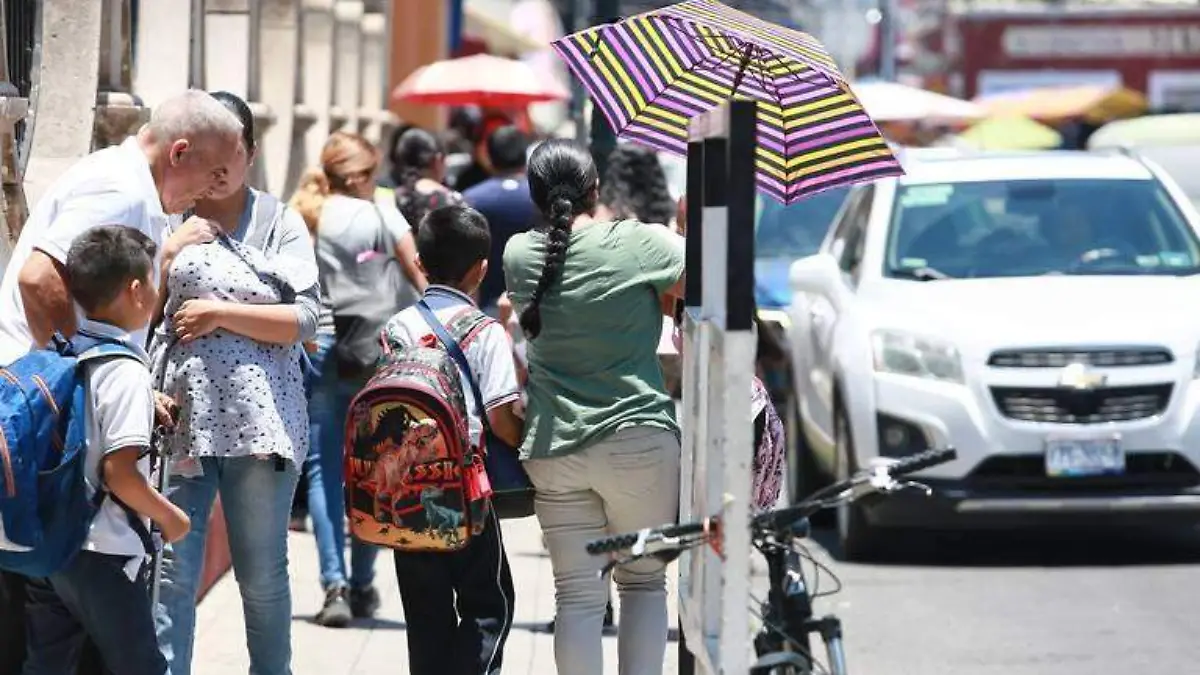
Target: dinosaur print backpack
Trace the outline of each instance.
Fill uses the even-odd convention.
[[[460,372],[453,359],[436,342],[397,349],[385,328],[383,337],[384,353],[376,373],[351,402],[346,421],[345,472],[347,511],[352,534],[361,541],[407,552],[452,552],[464,548],[472,537],[482,532],[490,505],[491,490],[482,457],[472,448]],[[488,317],[477,310],[460,313],[445,328],[463,345],[488,322]]]

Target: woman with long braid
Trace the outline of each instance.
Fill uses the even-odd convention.
[[[555,649],[558,672],[563,675],[599,675],[604,671],[601,638],[607,591],[599,572],[602,562],[586,553],[585,542],[611,533],[630,531],[674,520],[678,505],[680,444],[672,400],[666,392],[655,349],[662,329],[662,297],[679,295],[684,264],[682,239],[666,227],[627,220],[612,222],[597,219],[599,179],[589,151],[569,141],[553,140],[541,144],[530,157],[528,174],[531,196],[546,221],[542,227],[512,237],[505,250],[504,265],[507,287],[528,341],[526,351],[529,368],[525,433],[520,452],[537,493],[535,507],[550,552],[556,585]],[[617,569],[613,575],[621,598],[618,636],[621,672],[636,675],[661,674],[667,635],[665,564],[645,559]]]

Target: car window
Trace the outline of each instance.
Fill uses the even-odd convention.
[[[866,186],[859,191],[856,201],[847,209],[845,221],[846,225],[843,244],[839,262],[841,269],[857,279],[859,268],[863,254],[867,222],[869,218],[873,195],[873,186]]]
[[[1056,274],[1192,274],[1200,271],[1200,246],[1193,230],[1162,185],[1155,180],[1041,179],[1033,180],[907,185],[898,189],[890,227],[884,273],[888,276],[923,279],[970,278]]]
[[[785,206],[781,203],[772,199],[760,196],[756,229],[756,257],[761,259],[768,258],[784,258],[795,259],[814,254],[818,250],[850,189],[842,187],[824,191]]]
[[[834,224],[830,247],[826,252],[840,260],[845,248],[846,239],[853,223],[852,215],[861,201],[862,195],[862,188],[851,191],[838,213]]]

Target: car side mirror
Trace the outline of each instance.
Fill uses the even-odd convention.
[[[834,286],[840,274],[840,270],[834,258],[827,253],[819,253],[798,260],[791,265],[789,273],[791,287],[794,292],[805,292],[832,297]]]

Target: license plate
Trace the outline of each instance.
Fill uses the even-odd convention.
[[[1118,437],[1104,437],[1102,438],[1064,438],[1048,439],[1046,443],[1046,472],[1049,477],[1073,477],[1120,474],[1125,471],[1125,456]]]

